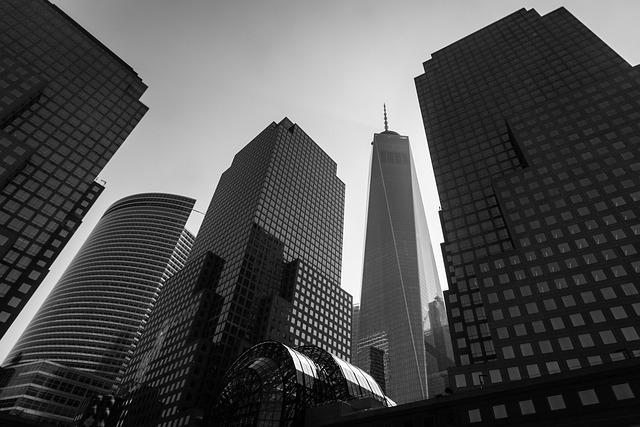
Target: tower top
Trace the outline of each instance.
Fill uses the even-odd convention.
[[[391,135],[399,135],[398,133],[393,131],[389,130],[388,125],[387,112],[386,107],[386,103],[383,104],[384,114],[384,131],[380,133],[382,134]]]
[[[387,111],[386,110],[386,103],[383,104],[384,112],[384,127],[385,131],[388,131]]]

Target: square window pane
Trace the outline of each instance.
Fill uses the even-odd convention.
[[[479,409],[473,409],[468,411],[469,419],[470,423],[479,422],[483,421],[482,420],[481,416],[480,411]]]
[[[631,399],[635,397],[635,396],[628,383],[622,383],[624,384],[619,384],[611,386],[612,389],[615,395],[616,400],[620,400]]]
[[[548,402],[551,410],[557,410],[566,408],[566,406],[562,395],[553,395],[547,397]]]
[[[519,404],[520,410],[522,414],[523,415],[535,413],[535,408],[532,400],[526,400],[524,401],[520,401]]]
[[[496,419],[500,419],[508,417],[507,416],[506,406],[503,404],[499,405],[497,405],[493,406],[493,410],[494,416]]]
[[[583,390],[578,392],[579,397],[581,402],[583,406],[591,405],[599,403],[599,402],[598,398],[594,389],[589,389],[587,390]]]

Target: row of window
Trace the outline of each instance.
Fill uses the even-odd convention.
[[[491,405],[491,411],[486,410],[483,412],[480,408],[476,408],[468,410],[469,423],[478,423],[483,421],[484,414],[484,421],[504,419],[509,417],[509,415],[527,415],[541,412],[562,410],[567,408],[566,397],[568,393],[562,394],[547,395],[544,399],[527,399],[518,401],[517,406],[508,408],[506,404]],[[601,399],[594,388],[576,391],[581,406],[587,406],[601,404]],[[616,401],[620,401],[630,399],[634,399],[635,395],[628,383],[610,385],[610,389]],[[510,411],[518,411],[512,414]]]

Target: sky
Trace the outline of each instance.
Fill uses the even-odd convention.
[[[443,239],[438,215],[439,203],[413,79],[422,73],[422,63],[438,50],[522,8],[534,9],[542,15],[564,6],[633,66],[640,63],[640,2],[636,0],[521,0],[164,0],[50,0],[129,64],[149,87],[141,100],[150,110],[97,178],[106,181],[106,188],[56,262],[41,286],[0,343],[2,361],[108,206],[125,196],[146,192],[174,193],[197,199],[195,209],[205,213],[222,172],[229,167],[235,154],[272,122],[287,117],[299,126],[338,164],[338,176],[346,185],[342,278],[342,286],[358,303],[360,296],[370,156],[372,135],[383,130],[383,102],[387,105],[389,128],[409,137],[443,289],[447,288],[440,248]],[[203,216],[194,211],[186,227],[197,233]]]

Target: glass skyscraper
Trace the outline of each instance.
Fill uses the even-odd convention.
[[[147,193],[130,196],[118,201],[109,207],[12,350],[6,360],[9,368],[20,370],[22,379],[15,378],[12,385],[0,391],[0,410],[20,409],[24,412],[44,417],[53,416],[63,400],[77,402],[88,396],[73,393],[73,387],[54,387],[52,382],[37,383],[34,377],[25,385],[23,379],[36,375],[21,366],[26,365],[39,369],[40,377],[53,377],[49,367],[34,363],[41,361],[55,362],[56,377],[66,367],[91,374],[99,378],[102,393],[109,393],[126,365],[165,281],[183,266],[194,240],[193,235],[184,228],[195,201],[187,197],[158,193]],[[28,384],[38,389],[36,397],[23,392]],[[62,411],[73,410],[72,403],[67,403]],[[11,405],[5,405],[13,399],[18,399]],[[44,400],[50,405],[41,406]]]
[[[166,283],[124,377],[120,391],[125,400],[121,425],[192,425],[204,421],[225,371],[243,351],[264,340],[275,340],[291,346],[311,344],[344,359],[349,359],[352,297],[339,287],[341,259],[344,198],[344,184],[336,177],[337,165],[320,147],[295,124],[286,118],[278,123],[272,123],[237,154],[230,166],[221,177],[185,267]]]
[[[52,263],[73,234],[104,187],[94,179],[144,115],[147,109],[139,100],[146,87],[134,71],[128,65],[55,6],[44,0],[3,0],[0,4],[0,338],[4,334],[46,275]]]
[[[408,137],[387,129],[385,112],[385,131],[374,135],[370,180],[361,299],[359,315],[358,353],[354,359],[356,365],[366,370],[380,384],[391,399],[400,404],[428,398],[427,368],[424,333],[431,328],[428,304],[436,298],[443,298],[439,282],[425,214],[411,153]]]
[[[640,257],[640,120],[640,69],[631,66],[566,10],[562,8],[541,17],[534,9],[519,11],[433,54],[424,64],[424,73],[415,80],[442,207],[441,216],[445,240],[443,250],[449,285],[446,301],[457,367],[451,371],[454,388],[463,389],[525,379],[607,363],[635,356],[640,352]]]

